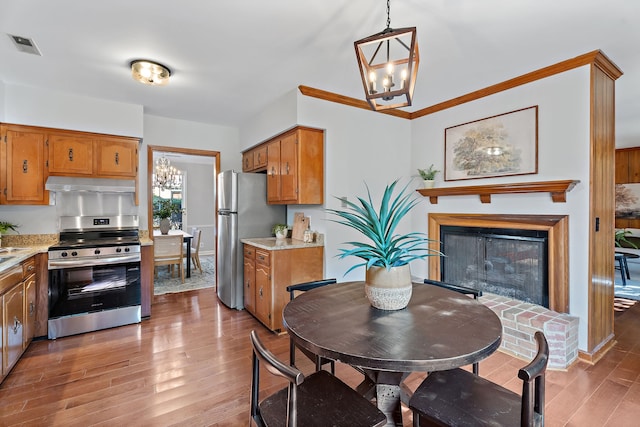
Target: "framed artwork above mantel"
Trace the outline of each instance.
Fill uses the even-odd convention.
[[[503,176],[534,174],[538,173],[538,106],[533,106],[453,126],[445,129],[445,166],[444,177],[445,181],[467,180]]]

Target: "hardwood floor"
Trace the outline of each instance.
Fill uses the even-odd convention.
[[[266,345],[285,361],[288,357],[288,337],[271,334],[246,312],[227,309],[219,303],[212,289],[156,296],[152,318],[139,324],[49,341],[35,341],[0,387],[0,425],[49,426],[173,426],[248,426],[251,357],[249,330],[257,328]],[[615,316],[617,345],[594,367],[578,361],[567,372],[551,371],[547,374],[546,426],[636,426],[640,417],[640,303]],[[517,370],[526,363],[499,352],[480,363],[480,374],[520,393]],[[336,374],[355,387],[360,375],[349,366],[338,364]],[[268,387],[264,392],[271,393],[284,383],[265,374]],[[406,382],[412,390],[423,377],[413,373]],[[405,409],[405,427],[411,426],[410,413]],[[313,368],[310,362],[302,364],[303,371],[310,372]]]

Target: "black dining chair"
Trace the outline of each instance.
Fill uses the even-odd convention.
[[[251,398],[251,418],[259,427],[282,426],[292,427],[301,426],[307,427],[320,426],[370,427],[386,425],[387,417],[374,405],[332,374],[324,370],[317,371],[306,377],[301,371],[282,362],[264,347],[255,330],[251,330],[250,337],[253,349]],[[259,401],[260,384],[260,362],[265,364],[268,372],[286,379],[290,385]]]
[[[482,291],[467,287],[429,279],[424,279],[424,283],[427,284],[437,286],[458,292],[466,295],[470,295],[476,300],[482,295]],[[475,362],[472,366],[473,374],[478,375],[479,373],[479,363]]]
[[[290,296],[290,300],[293,300],[297,292],[305,292],[309,290],[324,286],[331,284],[337,283],[337,279],[333,278],[331,279],[326,279],[302,283],[288,286],[286,289]],[[330,370],[332,374],[335,374],[335,362],[332,360],[320,357],[301,347],[298,347],[302,353],[315,363],[316,367],[316,370],[322,370],[324,365],[330,365]],[[295,367],[296,347],[294,341],[290,337],[290,364]]]
[[[538,349],[537,354],[531,362],[519,370],[518,376],[523,382],[522,395],[517,394],[494,383],[462,369],[455,369],[430,373],[418,387],[409,401],[409,406],[413,413],[413,427],[432,425],[443,426],[509,426],[531,427],[544,425],[545,382],[545,375],[549,354],[548,343],[543,333],[539,331],[534,334]]]

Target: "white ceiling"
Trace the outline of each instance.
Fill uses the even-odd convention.
[[[137,0],[84,1],[74,0],[0,0],[0,81],[143,105],[146,114],[232,126],[237,125],[268,106],[274,100],[301,84],[361,99],[364,99],[352,42],[383,30],[386,25],[386,0],[214,0]],[[405,109],[413,111],[600,48],[625,73],[616,83],[617,145],[640,145],[640,49],[636,45],[640,40],[640,0],[391,0],[391,28],[417,26],[421,59],[413,106]],[[129,61],[139,58],[151,59],[167,65],[174,73],[167,87],[150,87],[131,80]],[[18,52],[6,33],[32,38],[42,53],[42,57]]]

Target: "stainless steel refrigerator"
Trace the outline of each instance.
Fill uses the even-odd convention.
[[[266,174],[248,173],[241,173],[231,170],[227,170],[218,174],[217,192],[218,196],[218,220],[217,293],[220,300],[229,308],[243,309],[243,248],[240,239],[248,238],[272,237],[271,227],[277,223],[286,223],[286,207],[279,205],[267,205],[266,200]]]

